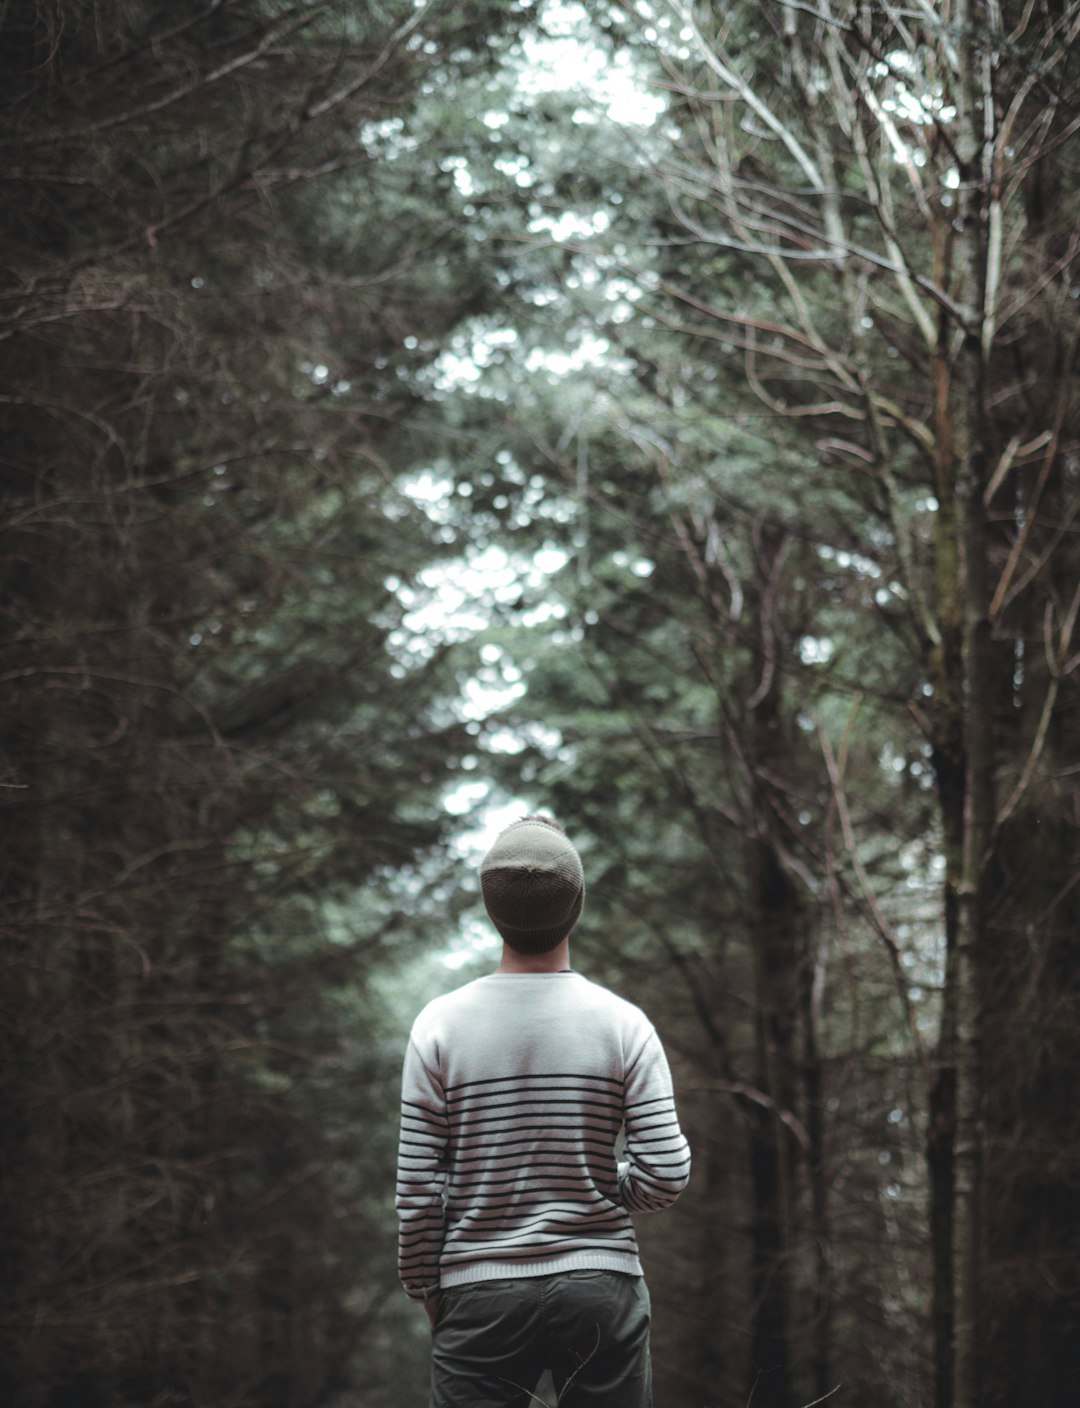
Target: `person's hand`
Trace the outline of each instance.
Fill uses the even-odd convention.
[[[432,1331],[434,1330],[438,1306],[438,1297],[437,1295],[424,1302],[424,1308],[427,1314]]]

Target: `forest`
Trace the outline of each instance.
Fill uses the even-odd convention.
[[[641,1006],[662,1032],[694,1161],[691,1184],[671,1212],[635,1219],[652,1296],[656,1408],[1073,1408],[1080,1391],[1080,0],[7,0],[0,8],[0,517],[3,859],[0,910],[0,1400],[14,1408],[418,1408],[427,1401],[429,1325],[397,1284],[393,1190],[402,1058],[411,1020],[428,999],[492,969],[499,949],[480,902],[476,862],[499,824],[533,810],[557,816],[583,857],[589,895],[573,941],[575,968]]]

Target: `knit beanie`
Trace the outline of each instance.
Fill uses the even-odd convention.
[[[480,871],[482,893],[489,918],[508,945],[521,954],[542,954],[554,949],[575,925],[582,909],[585,889],[583,867],[576,849],[557,825],[545,819],[530,816],[514,823],[501,832],[482,861]]]

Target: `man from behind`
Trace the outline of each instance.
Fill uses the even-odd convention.
[[[504,941],[498,970],[428,1004],[414,1023],[404,1062],[397,1195],[400,1275],[408,1296],[424,1303],[433,1327],[431,1408],[526,1408],[545,1368],[552,1372],[561,1408],[651,1408],[650,1309],[630,1213],[668,1208],[687,1184],[691,1156],[676,1115],[668,1064],[659,1038],[643,1011],[570,969],[569,938],[582,910],[585,888],[581,858],[556,822],[531,815],[503,830],[480,865],[486,911]]]

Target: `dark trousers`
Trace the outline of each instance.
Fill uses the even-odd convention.
[[[650,1302],[643,1278],[591,1268],[546,1276],[480,1281],[441,1292],[433,1336],[431,1408],[526,1408],[544,1370],[551,1369],[559,1408],[652,1408],[649,1348]]]

